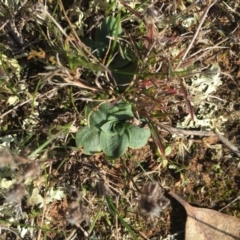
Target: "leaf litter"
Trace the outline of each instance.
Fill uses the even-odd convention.
[[[185,229],[185,240],[217,240],[221,239],[228,240],[233,240],[240,239],[240,219],[211,209],[194,207],[189,204],[172,191],[170,190],[169,195],[176,199],[185,209],[187,213],[187,217]]]
[[[142,5],[145,11],[132,5],[132,1],[126,1],[125,12],[130,20],[120,24],[114,16],[111,22],[125,30],[114,34],[108,31],[108,36],[118,39],[114,43],[118,50],[127,55],[123,58],[110,49],[112,40],[104,37],[103,51],[107,50],[103,59],[96,60],[94,51],[100,51],[97,55],[101,57],[102,51],[97,49],[83,49],[93,63],[73,58],[80,53],[71,48],[71,44],[82,50],[82,43],[68,34],[71,27],[57,29],[57,24],[70,19],[80,33],[80,37],[87,32],[84,37],[96,37],[97,30],[109,22],[103,18],[116,13],[116,9],[110,7],[109,1],[104,1],[105,10],[100,7],[99,1],[90,1],[89,8],[87,1],[76,1],[68,8],[70,1],[61,1],[60,8],[47,1],[48,8],[41,10],[40,14],[46,12],[52,20],[53,29],[44,19],[35,29],[34,20],[27,21],[19,32],[30,45],[29,49],[24,47],[21,51],[29,55],[27,62],[19,55],[15,64],[1,60],[1,70],[7,77],[0,90],[1,143],[5,144],[7,136],[14,140],[7,140],[14,153],[28,143],[33,153],[40,144],[51,136],[51,129],[56,129],[56,124],[62,126],[68,123],[76,123],[76,128],[81,128],[83,102],[78,100],[94,101],[99,89],[104,98],[121,99],[109,79],[105,82],[105,76],[102,70],[109,70],[100,64],[114,60],[121,63],[113,66],[117,68],[136,59],[128,58],[131,52],[122,41],[130,42],[140,62],[145,59],[136,78],[142,86],[140,91],[133,85],[129,92],[120,96],[128,100],[135,99],[136,107],[141,100],[140,116],[142,110],[148,108],[147,113],[159,114],[160,118],[154,119],[158,124],[154,129],[158,138],[150,139],[149,144],[140,150],[130,149],[122,158],[112,162],[107,161],[101,154],[95,156],[87,157],[79,150],[74,149],[72,143],[74,136],[68,134],[65,139],[53,143],[44,153],[58,160],[54,165],[40,166],[38,160],[31,162],[27,159],[18,160],[7,151],[0,156],[1,178],[1,188],[7,189],[3,198],[10,200],[16,198],[18,202],[22,202],[22,209],[28,217],[20,220],[32,229],[27,233],[22,231],[21,236],[40,239],[44,237],[54,239],[66,239],[70,229],[76,232],[75,238],[81,239],[82,233],[87,236],[87,230],[81,230],[85,221],[95,222],[91,227],[94,239],[129,239],[128,229],[133,229],[140,238],[155,240],[176,232],[174,228],[170,229],[170,224],[177,225],[169,214],[168,201],[158,183],[165,179],[166,186],[183,195],[188,201],[218,209],[226,205],[239,194],[239,159],[223,147],[223,154],[217,158],[217,150],[202,145],[206,139],[197,139],[205,134],[212,134],[213,121],[224,115],[228,122],[215,126],[232,142],[239,144],[239,89],[238,85],[239,75],[239,27],[236,23],[239,19],[239,7],[235,1],[200,1],[196,2],[184,1],[144,1]],[[190,108],[192,103],[197,119],[187,121],[185,125],[181,124],[181,129],[172,127],[176,134],[183,139],[182,143],[158,128],[163,125],[163,129],[169,129],[164,121],[171,126],[178,126],[183,120],[186,104],[180,104],[183,96]],[[99,180],[98,176],[101,169],[106,172],[106,181],[102,181],[102,188],[110,188],[115,192],[111,196],[112,210],[110,214],[104,201],[105,195],[109,197],[109,191],[103,190],[104,194],[98,194]],[[197,226],[195,234],[207,232],[201,222],[195,220],[196,216],[202,220],[203,210],[191,209],[190,228]],[[73,186],[85,194],[83,199],[71,199],[67,204],[62,188]],[[159,148],[165,149],[170,146],[172,150],[164,166],[161,156],[156,152],[154,141],[158,141]],[[168,111],[173,104],[172,110],[179,109],[176,119],[170,115],[162,119],[159,113]],[[239,204],[235,203],[230,209],[224,209],[231,214],[239,216]],[[9,30],[4,27],[5,21],[1,16],[1,37],[8,36]],[[23,186],[28,178],[32,178],[34,187],[26,186],[29,194],[25,195]],[[39,31],[43,26],[49,36],[41,43]],[[22,13],[14,14],[18,11],[16,3],[13,17],[17,26]],[[14,229],[19,232],[20,226],[15,218],[14,224],[9,224],[9,230]],[[48,227],[47,232],[32,230],[34,226]],[[178,74],[181,79],[184,97],[179,89]],[[137,23],[132,17],[134,11],[140,16]],[[50,199],[48,204],[41,204],[45,197]],[[46,55],[32,54],[38,52],[41,48]],[[175,158],[179,148],[183,148],[179,157]],[[20,76],[25,70],[30,77]],[[103,91],[111,85],[112,92]],[[164,99],[165,95],[171,93],[173,97]],[[213,222],[208,222],[204,216],[203,220],[213,227]],[[187,234],[193,239],[200,239],[195,235]],[[209,209],[208,215],[218,216]],[[108,49],[114,59],[108,59]],[[51,233],[51,228],[58,229],[57,233]],[[96,70],[100,76],[94,80]],[[147,99],[145,93],[155,97]],[[149,22],[142,15],[149,15]],[[38,76],[33,79],[40,81],[31,81],[34,74]],[[22,3],[32,5],[28,0]],[[31,133],[36,137],[32,142]],[[173,205],[172,212],[178,211]],[[67,60],[63,55],[71,55]],[[8,215],[3,220],[10,221]],[[112,6],[119,2],[111,1]],[[82,13],[77,17],[78,9]],[[11,54],[7,58],[12,62]],[[3,232],[9,238],[5,228]],[[20,83],[25,88],[19,89]],[[192,145],[186,144],[191,139]],[[32,43],[31,36],[36,37]],[[134,10],[130,10],[127,5],[131,6]],[[178,68],[183,74],[176,72]],[[36,158],[42,158],[41,153]],[[150,82],[151,88],[146,87]],[[94,93],[87,92],[91,89]],[[95,23],[91,22],[94,17]]]

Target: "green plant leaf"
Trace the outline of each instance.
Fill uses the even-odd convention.
[[[97,106],[95,111],[94,107],[91,112],[90,110],[89,117],[88,115],[89,120],[88,124],[90,128],[95,130],[96,131],[100,131],[101,126],[107,121],[108,115],[108,109],[110,108],[110,104],[107,102]]]
[[[147,118],[147,120],[146,118],[149,127],[150,127],[152,135],[157,146],[159,150],[159,151],[164,158],[165,156],[165,149],[160,136],[157,128],[153,122],[152,120],[151,122],[151,120]]]
[[[122,34],[122,28],[120,24],[119,23],[118,19],[113,16],[109,16],[102,22],[101,27],[96,30],[95,39],[96,42],[104,42],[107,46],[109,42],[109,40],[107,37],[107,36],[111,36],[111,37]]]
[[[89,128],[90,128],[96,131],[99,131],[101,127],[107,120],[107,115],[104,113],[100,111],[93,111],[90,116],[89,119]]]
[[[112,71],[113,76],[115,79],[119,89],[121,90],[119,91],[124,91],[129,84],[130,84],[133,79],[134,74],[136,74],[138,66],[137,62],[133,62],[133,61],[121,68],[111,69]]]
[[[100,42],[96,42],[95,45],[94,52],[96,56],[100,59],[103,59],[105,55],[106,50],[107,52],[108,44],[107,46],[106,42],[102,42],[104,41]]]
[[[124,120],[129,119],[134,117],[131,104],[123,102],[121,102],[119,103],[109,110],[109,116],[108,120]]]
[[[129,147],[132,148],[140,148],[144,146],[147,142],[151,134],[150,130],[145,128],[141,128],[137,126],[130,126],[132,127],[128,128],[130,138],[129,141]]]
[[[113,158],[117,158],[123,155],[126,151],[128,147],[129,143],[129,138],[127,134],[125,133],[124,133],[121,135],[116,135],[112,136],[107,134],[103,132],[101,132],[100,137],[100,141],[101,147],[104,153],[109,157]]]
[[[132,229],[130,225],[128,225],[128,224],[124,219],[119,213],[113,202],[113,200],[109,197],[107,196],[105,197],[109,207],[111,213],[115,218],[115,214],[117,216],[128,231],[132,236],[134,240],[137,240],[138,238]]]
[[[113,127],[116,122],[115,120],[110,120],[112,121],[109,121],[102,125],[101,130],[105,133],[109,135],[113,135],[112,136],[117,134],[119,133],[115,132]]]
[[[83,147],[83,153],[89,155],[91,155],[97,152],[100,152],[101,150],[99,135],[99,133],[98,132],[86,126],[81,129],[81,130],[77,132],[76,137],[76,146],[79,147]]]
[[[126,129],[126,128],[128,124],[129,123],[121,122],[116,122],[118,123],[114,124],[113,129],[113,131],[117,133],[118,135],[122,135]]]
[[[81,38],[81,41],[92,50],[93,54],[100,59],[102,59],[103,58],[108,47],[108,44],[105,44],[107,43],[102,41],[98,42],[100,41],[95,42],[94,40],[87,38]]]
[[[89,116],[95,107],[96,110],[97,108],[98,110],[99,103],[96,102],[93,102],[89,103],[89,104],[85,106],[84,111],[84,115],[87,120]]]
[[[110,64],[110,68],[112,68],[116,69],[121,68],[125,66],[131,62],[132,61],[131,50],[127,47],[126,43],[125,45],[124,43],[122,47],[119,43],[117,46],[118,46],[119,53],[116,54],[113,60]]]
[[[119,35],[121,35],[123,31],[121,25],[120,17],[109,16],[102,22],[101,27],[96,29],[95,36],[95,40],[84,38],[81,39],[87,46],[91,48],[94,53],[94,55],[100,59],[103,59],[107,50],[109,46],[109,40],[108,36],[114,39],[113,43],[111,47],[110,59],[112,59],[112,55],[114,54],[115,56],[115,50],[116,46],[120,46],[117,41]],[[116,66],[123,66],[127,64],[129,62],[128,57],[129,54],[125,53],[122,62],[118,65]],[[124,53],[125,49],[120,48],[119,50]]]
[[[68,58],[68,62],[71,70],[75,69],[80,66],[85,67],[88,69],[91,69],[93,71],[104,71],[103,67],[99,64],[96,64],[89,61],[89,62],[79,56],[73,56],[69,55]]]

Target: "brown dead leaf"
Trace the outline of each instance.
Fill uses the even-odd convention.
[[[227,240],[233,240],[240,239],[240,219],[212,210],[204,208],[200,208],[194,207],[189,204],[172,191],[168,193],[179,202],[183,205],[187,213],[187,220],[185,230],[185,240],[218,240],[222,239]]]
[[[32,59],[33,58],[45,59],[46,57],[46,52],[44,51],[40,48],[39,51],[31,50],[28,56],[28,60]]]

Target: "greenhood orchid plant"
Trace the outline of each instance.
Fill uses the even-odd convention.
[[[96,106],[90,105],[86,107],[85,111],[87,122],[87,126],[85,126],[78,131],[76,135],[76,143],[77,147],[83,147],[83,154],[91,155],[95,153],[103,151],[107,157],[112,159],[117,158],[121,156],[126,152],[128,148],[140,148],[144,146],[147,142],[151,134],[149,128],[143,128],[137,125],[132,123],[134,116],[131,104],[124,102],[120,102],[114,105],[108,102],[104,102]]]

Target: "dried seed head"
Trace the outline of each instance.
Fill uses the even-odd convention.
[[[160,13],[153,7],[148,7],[145,12],[144,15],[144,20],[147,25],[153,24],[151,25],[153,25],[158,22],[158,21],[160,17]]]
[[[153,182],[148,182],[143,188],[140,200],[139,201],[139,207],[142,214],[151,218],[152,218],[155,216],[159,216],[161,211],[165,209],[169,204],[170,202],[163,194],[162,190],[158,184],[159,183]]]
[[[65,189],[66,193],[67,191],[68,198],[71,203],[76,202],[80,202],[82,199],[82,195],[80,191],[74,186],[67,186]]]
[[[10,167],[13,163],[13,158],[8,148],[1,148],[0,151],[0,168],[2,168],[8,165],[10,165]]]
[[[35,179],[36,178],[40,175],[41,171],[41,169],[39,163],[35,162],[30,163],[24,164],[23,169],[23,177],[25,181],[26,179],[31,177],[31,178]]]
[[[23,184],[14,184],[9,190],[6,194],[6,198],[5,196],[6,202],[11,203],[20,203],[23,197],[25,196],[26,192],[25,188]]]
[[[158,184],[159,183],[153,182],[149,182],[147,183],[146,183],[143,189],[143,193],[147,195],[148,198],[154,201],[156,201],[163,196],[162,190]]]
[[[73,201],[75,202],[70,203],[66,211],[66,215],[65,215],[67,222],[78,227],[85,221],[87,224],[87,226],[89,222],[89,218],[88,216],[85,208],[81,206],[79,202],[77,201]]]

